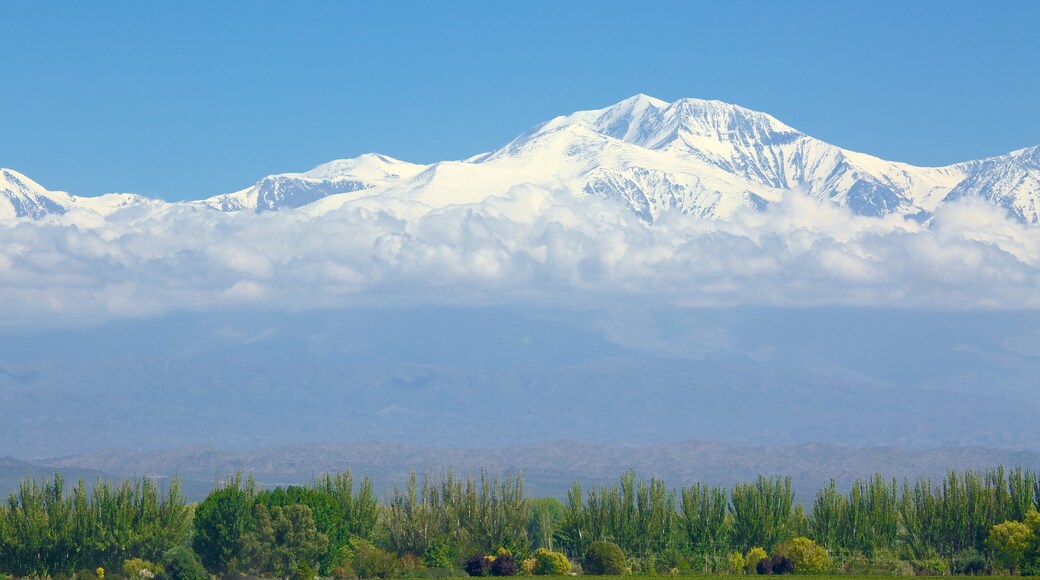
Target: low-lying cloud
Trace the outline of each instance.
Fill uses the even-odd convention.
[[[90,222],[74,214],[40,221],[0,223],[0,325],[75,323],[121,317],[149,317],[172,311],[234,308],[297,309],[374,305],[526,303],[578,307],[624,303],[685,306],[773,305],[778,306],[846,305],[917,309],[1040,308],[1040,228],[1019,224],[992,205],[966,200],[944,204],[927,225],[897,217],[875,218],[856,216],[844,208],[795,195],[763,212],[748,210],[727,221],[702,220],[677,213],[665,214],[652,226],[611,201],[520,188],[480,204],[434,209],[400,200],[362,200],[318,216],[301,210],[235,215],[176,204],[152,213],[129,212]]]

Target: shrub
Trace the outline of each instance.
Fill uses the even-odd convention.
[[[392,576],[399,566],[399,561],[395,555],[379,548],[367,540],[356,539],[351,542],[351,548],[348,553],[353,557],[348,558],[353,569],[359,578],[388,578]]]
[[[913,562],[914,573],[918,576],[944,576],[948,574],[949,570],[949,565],[944,559],[938,558],[918,560]]]
[[[306,561],[301,559],[298,564],[294,576],[295,580],[313,580],[317,575],[317,570],[310,566]]]
[[[153,578],[158,575],[162,574],[163,570],[162,566],[139,558],[125,560],[122,567],[122,575],[128,578]]]
[[[809,538],[803,537],[796,537],[780,545],[777,549],[777,553],[791,560],[793,564],[795,573],[819,573],[829,568],[833,564],[825,549]]]
[[[730,571],[734,574],[742,573],[746,567],[746,562],[744,556],[739,551],[735,551],[728,556],[728,560]]]
[[[692,570],[693,566],[683,553],[675,549],[667,549],[657,556],[655,564],[657,570],[669,574],[675,574],[679,572],[686,572]]]
[[[757,571],[757,565],[761,560],[768,559],[768,555],[764,549],[760,547],[753,547],[749,549],[744,558],[746,569],[749,573],[753,571]]]
[[[597,541],[590,544],[582,561],[582,568],[586,574],[597,575],[619,575],[625,573],[626,559],[624,552],[618,545],[608,541]]]
[[[162,558],[163,578],[170,580],[208,580],[209,576],[199,557],[192,549],[185,546],[177,546],[164,553]]]
[[[349,556],[344,558],[342,562],[339,565],[335,567],[332,573],[332,577],[337,580],[357,580],[358,576],[354,570],[351,562],[351,558]]]
[[[559,576],[568,574],[571,570],[571,564],[563,553],[552,551],[542,548],[535,551],[532,573],[536,575],[540,575]]]
[[[771,573],[775,575],[781,575],[793,573],[795,569],[794,562],[789,558],[780,554],[775,554],[770,560]]]
[[[515,558],[512,554],[499,554],[492,563],[490,569],[491,576],[515,576],[518,570]]]
[[[772,561],[768,558],[764,558],[759,560],[755,566],[755,569],[758,575],[767,575],[772,574]]]
[[[435,541],[425,552],[422,557],[423,562],[428,568],[449,569],[456,569],[458,565],[458,555],[445,543],[441,541]]]
[[[520,568],[520,574],[529,576],[535,574],[535,569],[537,562],[538,562],[536,558],[532,556],[522,561]]]
[[[485,555],[477,552],[465,561],[464,568],[466,572],[469,576],[487,576],[490,570],[490,563]]]
[[[974,555],[969,557],[956,559],[953,561],[952,572],[959,575],[988,575],[990,572],[990,568],[984,558],[980,555]]]

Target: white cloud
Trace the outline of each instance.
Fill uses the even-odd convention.
[[[1040,308],[1040,229],[1009,220],[998,208],[972,201],[945,203],[928,226],[896,217],[880,219],[856,216],[844,208],[795,195],[764,212],[747,211],[724,223],[669,213],[650,226],[610,201],[555,194],[524,187],[477,205],[435,209],[399,201],[383,203],[369,199],[317,217],[298,211],[239,216],[175,205],[157,214],[130,215],[78,227],[67,217],[0,227],[0,324],[88,320],[129,316],[150,316],[177,309],[213,309],[234,306],[286,309],[408,303],[529,303],[582,306],[620,301],[683,305],[806,305],[839,304],[909,308]]]

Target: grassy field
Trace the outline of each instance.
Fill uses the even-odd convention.
[[[724,575],[663,575],[655,576],[643,574],[636,575],[616,576],[584,576],[589,579],[593,578],[605,580],[632,580],[643,577],[648,578],[676,578],[702,580],[718,580],[728,578],[736,579],[742,576]],[[892,576],[878,575],[829,575],[791,574],[791,578],[802,578],[814,580],[874,580]],[[533,578],[549,580],[573,580],[576,576],[534,576],[529,578]],[[1021,579],[1021,576],[1008,576],[995,575],[991,576],[979,576],[979,578],[987,578],[995,580],[1008,580],[1012,578]],[[757,577],[756,575],[743,576],[748,579]],[[456,580],[461,580],[471,578],[467,576]],[[967,576],[959,576],[963,578],[970,578]],[[518,576],[514,578],[522,578]]]

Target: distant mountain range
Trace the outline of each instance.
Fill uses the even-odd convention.
[[[267,448],[239,452],[212,447],[188,447],[148,453],[118,450],[28,462],[0,459],[0,492],[28,473],[37,476],[60,471],[72,478],[170,477],[177,474],[192,499],[200,499],[212,486],[238,470],[254,475],[260,485],[270,486],[306,483],[319,473],[349,470],[358,478],[368,475],[382,494],[406,483],[411,471],[437,476],[448,467],[461,474],[476,474],[482,469],[501,476],[523,473],[531,494],[563,496],[573,481],[594,484],[614,481],[625,469],[633,469],[642,477],[661,477],[672,487],[698,482],[727,486],[763,475],[791,476],[800,501],[811,502],[814,492],[832,479],[845,488],[857,477],[868,477],[877,473],[896,478],[925,476],[939,480],[950,469],[981,469],[998,466],[1040,469],[1040,453],[1003,451],[983,448],[946,448],[919,450],[884,448],[856,448],[816,444],[756,447],[699,441],[643,445],[612,445],[562,441],[532,445],[476,449],[443,448],[385,443],[328,444]]]
[[[621,445],[697,440],[748,446],[798,445],[813,442],[852,447],[1040,449],[1040,404],[1035,377],[1040,376],[1040,312],[971,313],[865,309],[637,309],[624,313],[562,311],[524,307],[421,307],[369,310],[327,310],[290,313],[247,311],[180,313],[156,319],[116,321],[97,326],[0,333],[0,409],[4,409],[0,454],[26,459],[81,454],[112,448],[148,450],[204,445],[237,451],[328,442],[382,441],[420,447],[497,448],[565,440]],[[107,472],[112,464],[83,464]],[[208,479],[213,468],[200,460]]]
[[[843,149],[797,131],[769,115],[718,101],[682,99],[671,104],[645,95],[637,95],[609,107],[557,117],[526,132],[499,149],[463,160],[419,165],[376,154],[329,162],[306,172],[267,176],[246,189],[195,201],[172,204],[134,194],[110,194],[97,197],[84,197],[48,190],[14,170],[0,169],[0,219],[40,219],[50,215],[67,215],[70,220],[93,223],[119,215],[160,212],[175,204],[227,212],[267,212],[299,207],[314,217],[362,198],[415,200],[432,208],[479,202],[521,187],[620,200],[645,221],[654,222],[663,211],[674,210],[702,218],[727,219],[741,208],[765,208],[794,191],[845,206],[861,216],[899,215],[925,221],[944,201],[976,197],[1003,208],[1021,222],[1040,223],[1040,147],[1035,146],[991,158],[936,168],[917,167]]]

